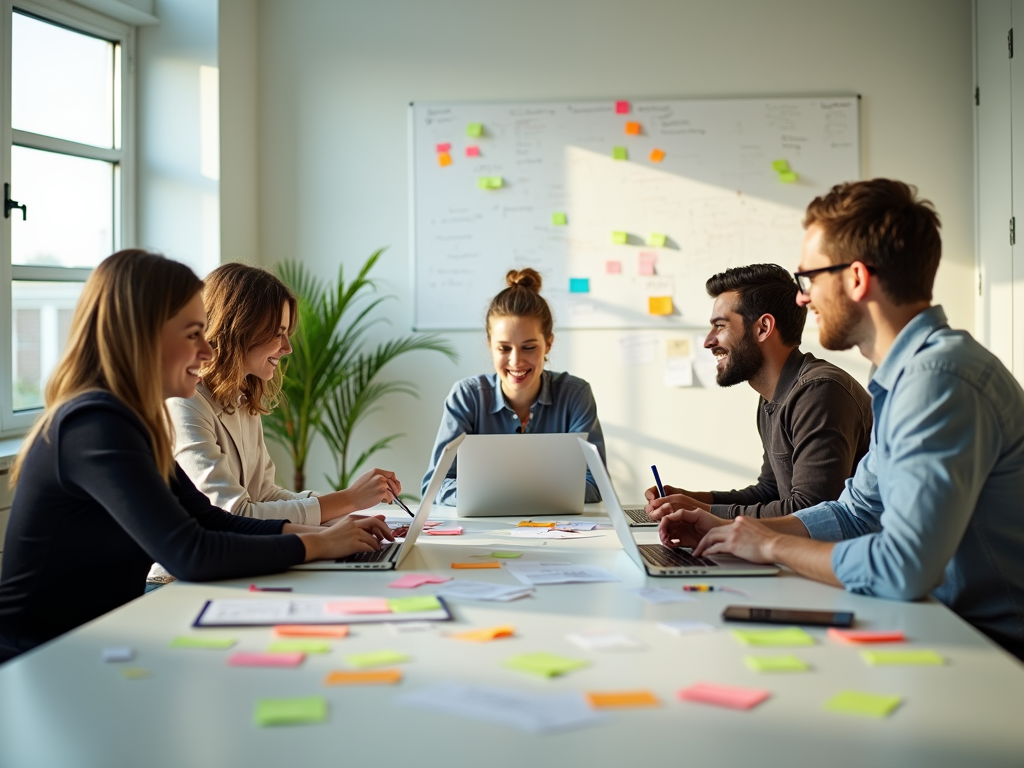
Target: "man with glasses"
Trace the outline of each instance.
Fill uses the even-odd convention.
[[[763,447],[763,465],[756,484],[739,490],[696,492],[664,486],[676,503],[709,511],[717,517],[731,519],[740,516],[775,518],[837,497],[868,449],[871,423],[871,397],[855,379],[837,366],[798,350],[808,311],[796,302],[798,288],[788,271],[771,263],[729,269],[710,278],[705,287],[715,301],[705,345],[717,358],[716,382],[724,387],[746,382],[760,395],[757,407],[757,426]],[[656,487],[645,492],[649,501],[659,497]]]
[[[819,314],[821,344],[834,350],[855,347],[877,367],[869,385],[875,421],[871,449],[837,501],[827,501],[783,518],[760,522],[743,516],[728,524],[704,511],[677,504],[656,502],[650,516],[661,520],[660,533],[665,544],[695,545],[694,554],[732,553],[752,561],[782,563],[802,575],[862,594],[906,600],[932,595],[1018,657],[1024,659],[1024,417],[1024,392],[1000,361],[966,333],[950,329],[940,306],[931,306],[932,288],[941,253],[938,218],[930,203],[917,198],[915,189],[896,181],[877,179],[840,185],[808,206],[798,280],[802,290],[798,301]]]

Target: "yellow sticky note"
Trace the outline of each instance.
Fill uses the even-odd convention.
[[[654,707],[662,705],[660,701],[650,690],[635,690],[627,691],[586,692],[586,697],[590,706],[596,709],[608,709]]]
[[[756,646],[800,646],[815,645],[815,639],[803,630],[797,627],[783,629],[773,630],[733,630],[732,635],[738,640],[747,645]]]
[[[825,710],[876,718],[885,718],[902,702],[902,697],[895,695],[879,695],[856,691],[844,691],[831,698],[824,706]]]
[[[500,638],[504,638],[511,637],[514,633],[514,626],[508,625],[501,625],[493,627],[462,632],[450,635],[451,638],[465,641],[476,642],[488,642]]]
[[[779,180],[783,183],[795,183],[798,179],[798,174],[791,171],[787,171],[778,175]]]
[[[286,640],[278,640],[271,643],[267,650],[271,653],[300,652],[311,654],[325,654],[331,652],[331,645],[329,641],[309,639],[290,639]]]
[[[378,670],[354,671],[333,671],[324,680],[324,685],[377,685],[396,684],[402,679],[402,672],[398,669],[382,669]]]
[[[446,152],[442,152],[437,155],[439,164],[442,167],[448,166],[452,164],[452,159],[450,153]]]
[[[529,527],[552,528],[556,527],[554,522],[537,522],[526,520],[518,522],[517,527]]]
[[[346,657],[347,662],[354,667],[361,669],[366,668],[382,666],[409,661],[411,657],[404,653],[391,650],[376,651],[350,655]]]
[[[772,168],[778,173],[783,173],[791,170],[788,161],[784,159],[780,159],[772,162]]]
[[[649,314],[653,316],[664,316],[671,315],[673,311],[673,304],[672,297],[664,296],[658,297],[649,297],[648,302],[648,306]]]
[[[564,674],[571,671],[589,666],[590,661],[558,656],[544,652],[521,654],[513,657],[505,661],[502,665],[507,668],[544,677],[552,677]]]
[[[809,670],[809,666],[799,658],[789,655],[782,656],[744,656],[744,663],[752,670],[758,672],[804,672]]]
[[[613,244],[623,245],[628,243],[628,233],[621,231],[613,231],[611,234],[611,239]]]
[[[651,152],[649,157],[650,161],[655,163],[659,163],[663,160],[665,156],[665,152],[661,149],[655,148]]]
[[[937,653],[931,650],[902,650],[884,651],[872,650],[861,652],[861,656],[868,665],[875,666],[936,666],[945,664],[945,659]]]
[[[659,247],[664,247],[667,241],[667,237],[665,234],[657,233],[651,233],[648,238],[647,244],[650,246]]]
[[[639,122],[631,121],[625,122],[625,133],[629,135],[639,135],[641,132],[641,126]]]
[[[451,563],[451,569],[500,569],[502,564],[495,562],[465,563],[456,563],[455,562]]]
[[[181,636],[174,639],[170,644],[171,647],[178,648],[212,649],[219,650],[231,648],[237,641],[232,638],[200,637],[198,636]]]
[[[255,724],[261,727],[280,725],[290,725],[308,723],[323,722],[327,716],[327,702],[321,697],[301,697],[286,699],[264,699],[257,702],[254,714]]]
[[[466,135],[469,137],[478,137],[482,136],[483,132],[483,128],[482,123],[476,122],[467,124]]]
[[[619,161],[623,161],[628,159],[628,155],[626,147],[613,147],[612,151],[612,155],[613,159]]]
[[[565,226],[567,223],[567,217],[566,213],[562,212],[553,212],[552,215],[552,226]]]
[[[489,182],[489,188],[494,189],[501,188],[503,185],[503,177],[499,176],[491,176]]]

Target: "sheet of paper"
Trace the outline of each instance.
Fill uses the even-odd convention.
[[[585,650],[598,651],[618,651],[625,650],[630,651],[644,648],[643,643],[624,633],[597,629],[599,630],[586,630],[566,635],[566,639]]]
[[[693,341],[693,374],[704,389],[717,389],[718,364],[710,350],[704,349],[704,334],[694,334]]]
[[[467,124],[466,135],[469,137],[478,137],[482,136],[483,132],[483,127],[482,123],[476,122]]]
[[[661,702],[650,690],[633,690],[629,691],[601,691],[587,692],[585,695],[590,706],[597,709],[647,708],[661,706]]]
[[[260,727],[324,722],[327,717],[327,702],[322,696],[281,699],[264,699],[257,701],[254,713],[255,724]]]
[[[135,653],[133,649],[129,647],[107,647],[102,650],[102,660],[105,662],[127,662],[133,660]]]
[[[665,354],[666,358],[688,358],[692,360],[692,354],[693,346],[690,337],[669,338],[665,342]]]
[[[768,673],[773,672],[805,672],[809,670],[809,665],[796,656],[788,655],[778,656],[745,656],[743,660],[747,667],[756,672]]]
[[[385,598],[361,598],[349,600],[340,600],[329,602],[325,607],[327,613],[356,615],[363,614],[380,614],[392,612]]]
[[[657,148],[653,148],[649,156],[650,161],[655,163],[659,163],[663,160],[665,156],[665,152],[662,150]]]
[[[636,589],[626,590],[630,593],[635,594],[643,601],[653,604],[660,604],[686,602],[694,602],[696,598],[691,595],[680,590],[674,590],[662,588],[638,588]]]
[[[438,626],[434,622],[420,621],[404,621],[406,622],[385,623],[386,627],[396,634],[403,634],[432,631]]]
[[[532,528],[534,529],[514,529],[503,533],[515,538],[532,539],[558,539],[562,540],[571,539],[578,539],[594,537],[602,535],[597,533],[575,532],[561,530]]]
[[[615,110],[616,114],[628,114],[630,111],[630,101],[615,101]]]
[[[273,641],[268,647],[268,653],[274,654],[287,653],[326,654],[331,652],[332,648],[330,641],[320,639],[302,638],[293,638]]]
[[[376,651],[355,654],[346,656],[346,660],[351,666],[361,669],[385,666],[410,661],[411,657],[403,652],[392,650],[380,650]]]
[[[607,260],[606,263],[606,274],[622,274],[622,262],[618,260]]]
[[[532,593],[534,589],[484,582],[456,579],[438,587],[436,592],[447,599],[462,599],[506,602],[524,597]]]
[[[567,531],[591,531],[597,529],[597,523],[592,521],[566,521],[562,522],[556,522],[554,530]]]
[[[620,365],[630,366],[650,364],[655,362],[658,337],[651,333],[630,333],[619,336],[617,340]]]
[[[692,620],[679,620],[681,621],[661,622],[657,624],[658,628],[664,631],[675,635],[702,634],[715,631],[716,627],[705,622]]]
[[[333,625],[406,620],[387,611],[380,613],[348,613],[328,612],[327,606],[333,604],[365,603],[368,599],[386,602],[383,598],[374,598],[343,596],[325,596],[319,597],[253,599],[249,600],[211,600],[204,608],[195,626],[204,627],[299,625]],[[445,620],[450,618],[443,606],[427,615],[417,616],[416,620]]]
[[[454,562],[450,564],[452,569],[499,569],[502,567],[500,563],[492,562],[460,563]]]
[[[875,718],[885,718],[902,703],[902,697],[895,695],[880,695],[864,692],[848,690],[841,692],[826,702],[824,708],[829,711]]]
[[[301,664],[305,658],[305,652],[294,651],[296,652],[270,652],[266,653],[254,652],[239,652],[232,655],[228,658],[228,665],[233,666],[280,667],[295,667]]]
[[[901,631],[853,630],[832,627],[827,630],[827,636],[831,639],[841,643],[857,645],[862,644],[885,643],[906,642],[905,634]]]
[[[414,588],[427,584],[442,583],[449,580],[449,577],[444,577],[426,574],[406,574],[387,585],[391,588],[401,588],[405,589]]]
[[[648,314],[654,316],[670,316],[673,312],[673,300],[671,296],[652,296],[648,298]]]
[[[608,717],[592,711],[580,693],[539,694],[496,687],[451,682],[435,684],[411,693],[403,694],[394,699],[397,704],[434,711],[510,727],[534,734],[541,734],[603,724]]]
[[[569,293],[589,293],[590,291],[589,278],[569,278]]]
[[[752,708],[770,697],[770,692],[766,690],[727,686],[710,683],[700,682],[678,692],[678,699],[709,704],[730,708],[745,710]]]
[[[459,526],[460,527],[448,528],[436,528],[425,532],[429,535],[436,536],[461,535],[463,532],[463,527]]]
[[[209,649],[219,650],[228,649],[235,645],[237,640],[233,638],[189,636],[181,636],[174,639],[170,644],[171,647],[178,648]]]
[[[516,631],[513,625],[500,625],[496,626],[466,631],[450,634],[449,638],[465,641],[482,643],[492,641],[496,639],[512,637]]]
[[[562,212],[553,212],[552,215],[552,226],[563,226],[567,225],[567,217],[566,213]]]
[[[860,655],[869,666],[940,666],[946,663],[944,657],[931,650],[864,650]]]
[[[664,382],[666,387],[692,387],[694,382],[693,363],[693,359],[688,357],[671,357],[665,359],[664,376]]]
[[[399,683],[402,678],[402,671],[398,669],[376,669],[378,670],[354,671],[347,670],[341,671],[336,671],[329,673],[323,683],[328,686],[343,685],[393,685]]]
[[[628,153],[626,147],[618,146],[612,148],[612,156],[613,160],[620,161],[624,161],[628,159]]]
[[[465,153],[467,157],[477,157],[480,155],[480,151],[479,147],[474,145],[466,146]]]
[[[665,247],[667,242],[667,235],[660,233],[652,233],[648,236],[647,243],[649,246],[660,247]]]
[[[419,595],[417,596],[398,598],[392,598],[387,601],[392,612],[396,614],[407,613],[417,613],[431,611],[435,611],[442,608],[441,604],[435,595]]]
[[[557,584],[580,583],[617,582],[622,580],[602,567],[584,564],[519,562],[506,564],[506,570],[524,584],[534,586]]]
[[[766,630],[732,630],[731,634],[742,643],[752,646],[807,646],[816,644],[814,638],[802,629],[795,627],[782,629]]]
[[[576,670],[584,668],[591,664],[588,660],[560,656],[544,652],[536,652],[532,653],[522,654],[511,657],[500,665],[506,668],[543,677],[551,677],[560,676]]]
[[[274,627],[275,634],[280,637],[321,637],[334,638],[338,639],[347,637],[349,633],[349,627],[344,625],[334,626],[300,625],[279,625]]]

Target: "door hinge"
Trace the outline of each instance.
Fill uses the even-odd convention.
[[[1014,53],[1013,38],[1013,29],[1011,28],[1008,33],[1008,50],[1009,58],[1013,58]]]
[[[1011,217],[1009,224],[1010,245],[1012,246],[1015,245],[1015,217]]]

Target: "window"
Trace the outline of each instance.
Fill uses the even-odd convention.
[[[42,407],[45,384],[65,347],[72,313],[85,280],[99,261],[132,240],[132,131],[130,102],[133,35],[130,27],[65,3],[57,8],[45,0],[0,0],[3,16],[1,51],[7,52],[0,66],[9,87],[0,90],[10,96],[0,101],[0,169],[6,185],[5,217],[0,228],[0,290],[9,309],[0,318],[0,433],[10,434],[26,429]]]

